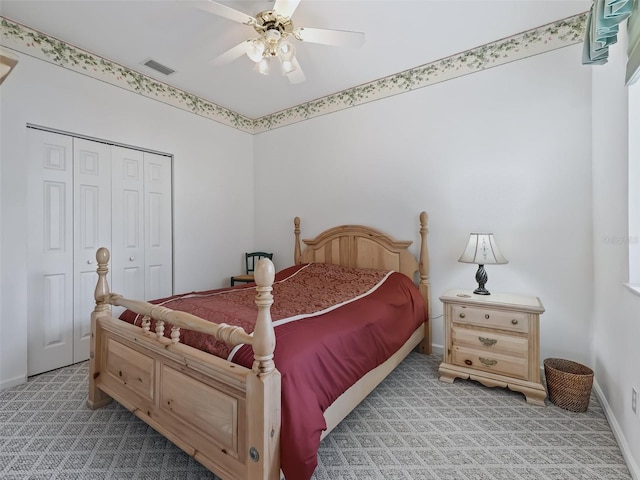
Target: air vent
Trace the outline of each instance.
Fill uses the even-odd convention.
[[[166,66],[161,64],[154,60],[150,59],[146,61],[142,64],[161,73],[168,76],[169,75],[175,72],[176,71]]]

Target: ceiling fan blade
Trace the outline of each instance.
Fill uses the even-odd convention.
[[[214,66],[221,66],[231,62],[235,60],[240,57],[247,52],[249,47],[251,43],[251,40],[247,40],[235,46],[213,59],[210,63]]]
[[[295,67],[295,69],[287,75],[288,78],[291,84],[296,84],[304,82],[307,79],[297,59],[298,58],[293,57],[292,62]]]
[[[364,43],[366,35],[362,32],[357,32],[314,28],[302,27],[294,30],[293,35],[299,40],[307,42],[323,44],[335,46],[343,46],[355,48],[360,48]]]
[[[206,0],[208,1],[198,2],[197,8],[219,16],[224,17],[242,24],[251,25],[255,24],[256,21],[254,17],[211,0]]]
[[[291,18],[291,17],[298,6],[301,0],[276,0],[273,9],[277,14],[283,17]]]

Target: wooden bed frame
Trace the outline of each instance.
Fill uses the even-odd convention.
[[[274,480],[280,478],[280,375],[273,361],[275,336],[270,314],[275,268],[269,259],[260,260],[255,270],[257,317],[255,330],[251,336],[239,327],[212,323],[190,314],[141,301],[129,300],[110,292],[107,282],[109,251],[102,247],[96,254],[98,278],[95,294],[96,306],[91,318],[92,326],[88,404],[91,409],[102,407],[114,399],[224,480]],[[378,268],[398,271],[412,278],[419,271],[418,287],[430,313],[429,265],[427,243],[427,215],[423,211],[420,215],[421,248],[419,260],[408,251],[411,241],[398,241],[374,229],[357,225],[344,225],[327,230],[312,240],[302,240],[307,247],[302,251],[300,241],[300,219],[295,217],[295,263],[320,262],[363,268]],[[423,353],[431,354],[431,326],[428,320],[417,329],[408,341],[387,361],[367,374],[336,400],[324,413],[328,426],[323,438],[352,410],[416,347]],[[244,343],[251,344],[254,351],[254,364],[250,369],[179,343],[179,327],[211,334],[233,345]],[[141,328],[112,317],[110,306],[122,306],[144,316]],[[164,337],[163,321],[174,325],[170,339]],[[156,333],[149,331],[148,316],[157,319]]]

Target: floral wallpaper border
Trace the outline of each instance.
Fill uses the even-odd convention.
[[[248,133],[257,134],[355,106],[396,95],[525,58],[582,42],[588,11],[577,15],[548,24],[429,63],[278,112],[254,119],[242,115],[71,45],[2,17],[0,25],[2,45],[20,52],[63,67],[210,119]]]
[[[215,104],[197,96],[174,87],[116,63],[15,22],[4,17],[0,17],[0,44],[24,54],[43,60],[122,88],[213,120],[249,133],[254,133],[254,120]]]
[[[407,92],[528,57],[583,42],[588,11],[494,42],[490,43],[365,84],[278,112],[255,119],[254,133],[259,133],[329,113]]]

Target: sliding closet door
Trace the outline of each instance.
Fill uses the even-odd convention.
[[[97,279],[95,254],[99,247],[111,248],[111,146],[103,143],[74,138],[74,221],[74,263],[74,338],[73,361],[77,362],[89,359],[91,327],[90,315],[95,306],[94,293]]]
[[[28,376],[89,359],[92,313],[95,306],[94,293],[97,277],[95,255],[98,248],[107,247],[111,252],[109,283],[112,291],[132,299],[152,299],[172,295],[172,240],[171,157],[40,130],[28,127],[29,156],[28,205]],[[117,315],[124,309],[113,307],[113,314]]]
[[[144,156],[142,151],[120,147],[112,147],[113,167],[112,234],[112,255],[110,265],[112,276],[112,290],[127,298],[136,299],[145,299],[144,284],[145,253],[144,248]],[[115,317],[125,309],[115,306],[112,310]]]
[[[145,189],[145,299],[163,298],[172,294],[172,233],[171,158],[167,156],[144,152]]]
[[[73,155],[72,138],[38,130],[27,129],[29,173],[28,186],[28,333],[28,374],[31,375],[73,363]]]
[[[97,278],[94,252],[101,246],[111,247],[111,164],[110,145],[29,128],[27,132],[29,145],[28,250],[28,376],[88,359],[91,330],[90,315],[94,307],[93,294]]]
[[[171,188],[171,157],[120,147],[113,147],[112,153],[113,163],[112,258],[111,262],[112,280],[112,290],[128,298],[149,300],[168,296],[172,294],[172,233]],[[114,316],[123,310],[113,308]]]

